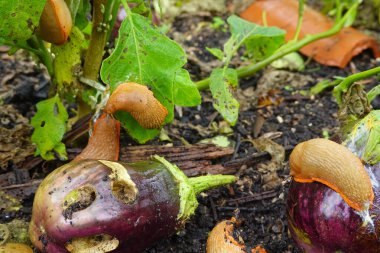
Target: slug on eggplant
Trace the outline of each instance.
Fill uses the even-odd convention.
[[[42,252],[53,253],[75,252],[88,253],[108,252],[133,253],[141,252],[160,239],[170,235],[181,229],[186,221],[191,217],[198,205],[196,195],[208,189],[232,183],[236,180],[234,176],[220,175],[209,175],[192,178],[188,178],[180,169],[163,158],[156,156],[143,162],[131,163],[118,162],[120,124],[108,112],[114,112],[119,109],[106,109],[104,114],[96,120],[92,134],[87,146],[75,160],[51,172],[43,181],[36,192],[29,232],[32,243]],[[120,106],[125,110],[134,112],[133,107],[145,108],[145,112],[150,110],[150,115],[155,114],[154,124],[149,124],[150,127],[160,127],[166,116],[161,106],[156,107],[146,102],[153,99],[155,104],[160,103],[153,96],[146,87],[138,84],[132,84],[129,90],[128,83],[120,87],[122,91],[116,90],[111,96],[106,108],[114,108]],[[141,117],[144,111],[139,109],[139,114],[130,113],[139,122],[146,122],[145,116]]]
[[[319,138],[306,141],[301,143],[296,146],[290,156],[289,162],[291,170],[290,174],[296,182],[309,183],[316,181],[328,186],[340,194],[347,204],[356,210],[361,211],[369,208],[373,201],[374,195],[370,178],[361,160],[346,147],[326,139]]]
[[[287,212],[289,229],[297,245],[306,253],[334,253],[338,252],[347,253],[375,253],[380,252],[380,243],[378,239],[380,235],[380,154],[380,140],[379,136],[380,130],[380,110],[373,110],[355,123],[350,125],[350,131],[346,131],[347,135],[341,145],[327,140],[315,139],[298,144],[290,156],[291,175],[294,177],[289,189],[287,201]]]

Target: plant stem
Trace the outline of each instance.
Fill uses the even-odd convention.
[[[54,74],[53,59],[51,54],[47,49],[44,44],[43,40],[37,37],[36,37],[39,48],[41,53],[39,56],[40,59],[47,69],[48,72],[52,80],[53,80],[52,83],[54,83]]]
[[[107,40],[109,40],[111,33],[115,24],[120,6],[120,0],[112,0],[107,2],[106,10],[105,12],[104,19],[107,20],[108,24],[108,28],[106,38],[107,36]],[[109,2],[111,3],[109,4],[108,4]]]
[[[380,94],[380,85],[378,85],[376,86],[370,90],[367,94],[367,97],[369,102],[372,102],[373,99]]]
[[[358,4],[356,3],[348,10],[344,17],[339,20],[330,30],[317,34],[313,35],[309,35],[297,42],[292,42],[286,45],[283,49],[276,52],[272,55],[265,59],[257,63],[251,64],[247,66],[243,67],[237,69],[238,74],[238,78],[243,78],[251,76],[268,65],[272,62],[290,53],[297,51],[303,47],[315,41],[337,34],[343,27],[347,19],[351,13],[357,8]],[[206,78],[195,83],[198,89],[199,90],[203,90],[209,87],[210,78]]]
[[[41,53],[38,49],[33,48],[27,45],[17,44],[14,43],[9,41],[6,41],[2,42],[2,44],[7,46],[20,48],[30,52],[34,54],[38,57],[40,57]]]
[[[298,16],[298,20],[296,28],[296,31],[294,36],[293,41],[297,41],[301,30],[303,18],[304,12],[304,0],[299,0],[299,5]]]
[[[108,0],[93,0],[93,24],[91,38],[89,47],[86,54],[83,73],[83,76],[88,79],[97,80],[103,56],[104,49],[106,42],[107,29],[106,28],[107,20],[104,20],[104,17],[102,9],[106,4]]]
[[[337,100],[338,104],[341,105],[342,101],[341,97],[342,93],[343,93],[347,92],[348,88],[355,82],[369,77],[374,75],[380,73],[380,66],[369,70],[354,74],[347,77],[342,81],[335,87],[333,92],[334,96]]]
[[[236,181],[236,177],[231,175],[204,175],[206,176],[201,176],[187,179],[189,183],[193,188],[196,195],[197,195],[203,191],[218,187],[229,184],[233,183]]]

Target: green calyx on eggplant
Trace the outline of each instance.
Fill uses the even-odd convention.
[[[348,91],[347,98],[342,100],[340,115],[343,142],[339,144],[326,140],[321,141],[311,140],[297,145],[290,157],[291,174],[294,179],[291,183],[287,201],[287,209],[289,229],[297,245],[306,253],[333,253],[337,252],[352,253],[364,252],[369,253],[380,252],[380,243],[378,239],[380,235],[380,190],[379,186],[380,176],[380,110],[368,110],[369,103],[361,93],[361,89],[352,85]]]
[[[140,252],[144,249],[158,240],[174,233],[181,228],[198,206],[196,195],[204,190],[235,182],[235,176],[210,175],[193,178],[187,178],[181,170],[161,157],[156,156],[150,161],[135,163],[126,163],[98,160],[84,160],[70,163],[59,168],[47,176],[36,193],[30,230],[31,239],[39,249],[49,252],[75,252],[80,247],[89,248],[88,243],[80,243],[91,238],[102,238],[94,241],[91,248],[100,250],[90,252],[100,252],[105,243],[114,245],[113,252]]]
[[[50,173],[43,181],[36,192],[29,232],[33,244],[41,251],[50,253],[77,252],[104,252],[137,253],[142,251],[160,239],[172,234],[182,227],[194,212],[198,205],[196,197],[199,193],[212,188],[232,183],[236,180],[234,176],[222,175],[209,175],[192,178],[188,178],[179,168],[157,155],[144,162],[132,163],[118,162],[120,123],[112,117],[113,113],[121,108],[129,112],[143,125],[154,114],[155,119],[149,122],[148,127],[160,127],[166,116],[167,112],[162,105],[158,105],[152,93],[144,86],[137,84],[125,83],[111,95],[104,114],[96,120],[88,145],[76,159]],[[145,110],[151,110],[146,114],[143,109],[145,105]]]

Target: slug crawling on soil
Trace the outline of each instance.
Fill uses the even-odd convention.
[[[234,217],[229,220],[225,220],[217,224],[210,233],[207,242],[207,248],[206,252],[209,253],[266,253],[266,250],[260,246],[256,246],[255,248],[249,248],[241,241],[239,233],[240,232],[235,229],[238,222]]]
[[[182,228],[184,224],[194,212],[198,204],[196,196],[205,190],[235,182],[235,176],[211,175],[189,178],[177,167],[161,157],[155,156],[148,161],[133,163],[118,162],[120,123],[110,115],[120,108],[129,112],[142,125],[149,121],[148,127],[158,128],[163,122],[167,114],[166,110],[146,87],[135,83],[126,83],[119,86],[111,96],[106,107],[105,112],[95,123],[93,133],[86,148],[75,160],[55,170],[46,177],[37,190],[34,201],[32,219],[29,230],[32,243],[42,252],[53,253],[75,252],[79,253],[99,253],[103,252],[136,253],[141,252],[160,239],[170,235]],[[155,118],[149,122],[150,116]]]

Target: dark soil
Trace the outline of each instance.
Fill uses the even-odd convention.
[[[157,245],[145,251],[149,253],[161,252],[190,253],[205,252],[206,242],[208,234],[219,221],[235,216],[241,223],[240,229],[243,240],[250,246],[261,244],[271,253],[290,252],[297,252],[288,232],[285,201],[287,197],[287,189],[289,185],[289,169],[286,163],[275,172],[282,181],[268,188],[264,187],[263,176],[257,166],[242,166],[238,173],[239,182],[232,186],[209,191],[198,198],[199,206],[195,214],[183,230],[167,239],[160,241]],[[271,135],[275,142],[287,148],[293,147],[299,142],[324,135],[335,136],[338,129],[337,106],[329,90],[315,96],[305,96],[303,92],[308,90],[319,81],[325,79],[332,79],[336,76],[347,76],[355,69],[359,71],[375,67],[375,62],[368,51],[354,59],[350,67],[343,70],[320,65],[310,60],[303,73],[290,73],[307,78],[303,87],[291,81],[279,78],[273,87],[278,91],[277,96],[282,99],[282,104],[258,108],[255,94],[250,98],[246,96],[246,101],[239,101],[248,105],[241,110],[238,123],[232,127],[233,132],[228,135],[229,140],[235,142],[235,154],[218,162],[245,157],[257,151],[248,140],[256,136]],[[190,56],[187,67],[191,72],[193,80],[198,80],[210,74],[201,67],[210,63],[217,65],[212,55],[206,51],[205,47],[221,47],[228,37],[228,33],[205,26],[201,29],[197,29],[200,22],[211,22],[210,16],[181,16],[175,20],[170,36],[180,41]],[[181,112],[177,111],[174,123],[165,127],[174,144],[181,145],[181,137],[191,144],[219,134],[214,132],[202,133],[199,129],[208,128],[214,122],[218,124],[224,120],[215,112],[209,92],[202,92],[203,101],[200,106],[193,108],[182,108]],[[5,102],[14,105],[21,114],[29,118],[34,114],[35,103],[47,96],[45,75],[35,68],[26,74],[20,70],[10,83],[15,90],[16,95],[8,98]],[[23,202],[23,208],[18,212],[0,212],[0,222],[7,222],[16,217],[30,219],[31,197]],[[252,87],[256,89],[260,79],[273,70],[267,69],[250,78],[241,80],[238,93],[248,92]],[[4,79],[8,68],[22,69],[21,60],[3,58],[0,62],[0,81]],[[274,195],[264,195],[263,200],[236,202],[230,200],[262,193],[268,190],[274,190]],[[43,165],[30,171],[32,176],[42,178],[53,168]],[[2,173],[17,169],[17,165],[10,164]],[[123,144],[136,144],[124,134]],[[265,121],[262,128],[257,130],[258,117]],[[166,144],[155,139],[151,144],[160,145]],[[236,59],[233,64],[240,65],[240,60]],[[188,123],[201,128],[189,127]]]

